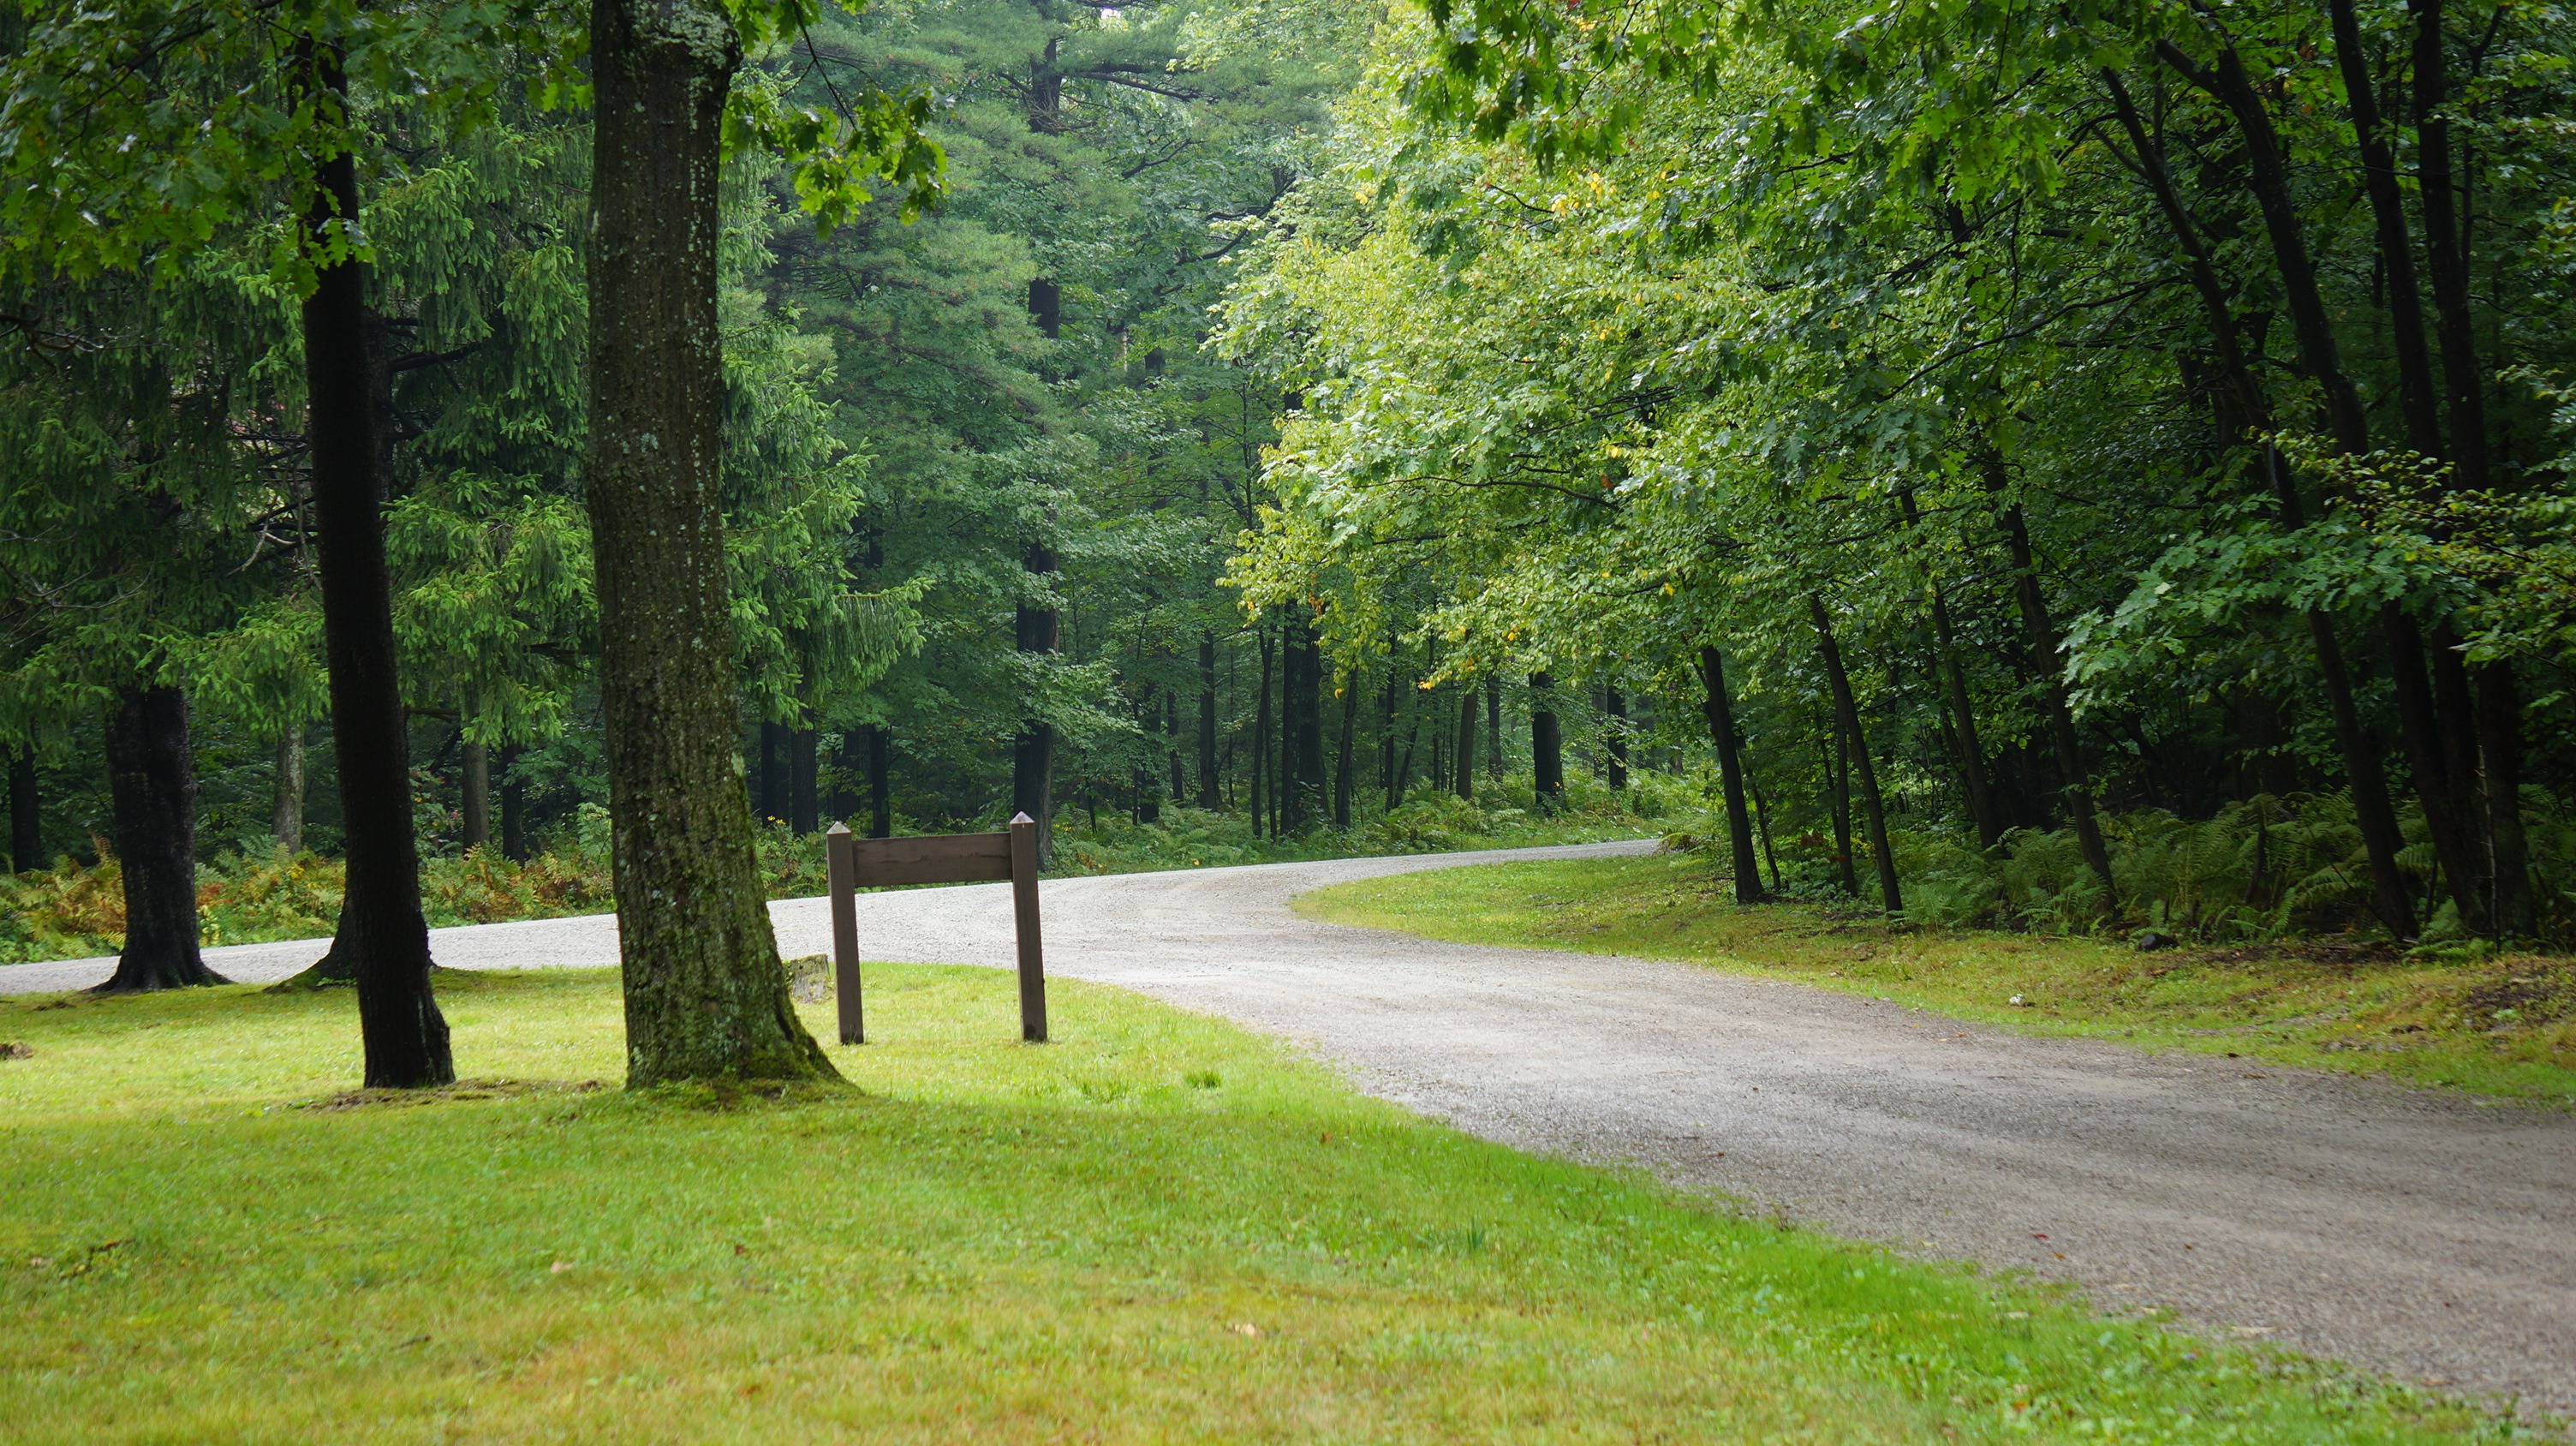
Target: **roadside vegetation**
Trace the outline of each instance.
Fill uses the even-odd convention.
[[[1038,1050],[1012,1041],[1008,976],[974,969],[869,965],[870,1045],[830,1051],[852,1086],[705,1084],[624,1093],[620,989],[612,971],[450,975],[440,981],[462,1079],[437,1091],[347,1091],[358,1053],[348,991],[275,996],[238,988],[0,1001],[0,1145],[0,1437],[38,1441],[602,1442],[1192,1440],[2207,1440],[2355,1442],[2510,1439],[2514,1428],[2472,1410],[2283,1357],[2090,1314],[2060,1294],[1906,1261],[1684,1199],[1632,1179],[1491,1146],[1354,1093],[1280,1044],[1119,991],[1059,982],[1060,1042]]]
[[[2149,1049],[2186,1049],[2505,1095],[2576,1102],[2576,961],[2567,956],[2440,946],[2403,951],[2364,934],[2226,943],[2174,941],[2171,935],[2022,932],[1898,923],[1852,901],[1734,904],[1727,870],[1698,850],[1643,857],[1497,864],[1337,884],[1305,895],[1294,906],[1311,917],[1468,943],[1560,948],[1678,960],[1877,997],[2030,1032],[2105,1037]]]

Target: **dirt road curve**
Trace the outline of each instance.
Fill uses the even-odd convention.
[[[2024,1038],[1871,1001],[1629,958],[1454,946],[1303,921],[1285,907],[1292,894],[1345,879],[1519,854],[1329,862],[1067,880],[1044,886],[1052,972],[1118,984],[1315,1044],[1368,1089],[1511,1145],[1648,1165],[1667,1180],[1725,1191],[1794,1218],[1924,1255],[1978,1260],[2081,1283],[2104,1308],[2167,1304],[2216,1332],[2258,1337],[2461,1390],[2513,1394],[2556,1412],[2576,1411],[2576,1117],[2216,1058],[2146,1055],[2109,1045]],[[861,922],[866,957],[1002,965],[1012,956],[1004,885],[863,896]],[[438,958],[464,968],[614,963],[613,920],[580,919],[440,931]],[[319,955],[319,942],[211,951],[213,965],[238,979],[277,978]],[[0,993],[80,987],[106,976],[104,961],[0,968]],[[774,905],[784,951],[821,953],[828,937],[820,900]],[[872,1030],[900,1031],[900,1014],[878,1011]]]

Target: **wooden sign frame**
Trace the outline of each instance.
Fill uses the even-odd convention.
[[[855,901],[856,888],[956,882],[1005,881],[1011,882],[1017,944],[1017,971],[1024,1041],[1041,1044],[1049,1038],[1038,902],[1038,867],[1035,823],[1023,812],[1002,832],[858,839],[844,823],[836,823],[826,834],[827,882],[840,1039],[843,1044],[865,1043]]]

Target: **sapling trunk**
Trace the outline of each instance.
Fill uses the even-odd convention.
[[[1902,895],[1886,828],[1885,812],[1874,767],[1831,621],[1820,599],[1810,594],[1809,606],[1839,723],[1839,735],[1848,741],[1851,766],[1856,775],[1885,910],[1892,916],[1903,912]]]
[[[1730,696],[1724,677],[1722,657],[1716,647],[1702,646],[1697,657],[1703,685],[1704,711],[1719,764],[1723,799],[1728,826],[1734,897],[1738,904],[1759,903],[1765,896],[1754,855],[1752,824],[1746,808],[1746,790]]]

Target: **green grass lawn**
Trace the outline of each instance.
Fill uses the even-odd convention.
[[[420,1099],[345,1094],[358,1069],[351,997],[212,989],[161,997],[0,1001],[0,1039],[31,1051],[0,1062],[0,1440],[38,1442],[1742,1441],[2151,1440],[2308,1442],[2504,1438],[2511,1428],[2471,1411],[2292,1360],[2089,1316],[2058,1298],[1713,1210],[1621,1176],[1515,1154],[1359,1096],[1282,1046],[1120,991],[1057,983],[1058,1044],[1021,1046],[1006,973],[887,965],[870,970],[872,1045],[833,1051],[854,1089],[622,1093],[617,983],[609,972],[441,976],[461,1068],[481,1081]]]
[[[2536,1099],[2576,1102],[2576,960],[2516,954],[2469,962],[2422,959],[2332,942],[2251,949],[2138,951],[2123,941],[1891,926],[1873,911],[1800,905],[1734,906],[1725,876],[1702,856],[1684,855],[1492,865],[1400,875],[1328,887],[1301,897],[1294,907],[1311,917],[1462,942],[1552,947],[1685,960],[1897,1001],[2034,1032],[2114,1038],[2148,1048],[2184,1048]]]

